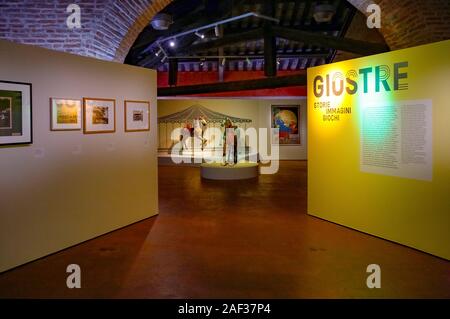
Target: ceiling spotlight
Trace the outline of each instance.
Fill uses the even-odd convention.
[[[246,61],[249,66],[251,63],[250,59],[247,57],[246,56]]]
[[[171,48],[172,46],[172,48],[175,47],[176,43],[175,44],[175,40],[170,40],[169,44]]]
[[[162,52],[162,49],[159,49],[155,54],[155,56],[159,56]]]
[[[317,4],[314,8],[313,14],[314,20],[318,23],[323,23],[330,22],[335,14],[336,10],[334,6],[330,4],[324,3],[326,4]]]
[[[214,29],[215,31],[215,35],[216,37],[220,37],[220,30],[218,25],[216,25]]]
[[[280,59],[278,57],[277,61],[277,65],[280,65]]]
[[[226,60],[226,58],[223,58],[221,64],[223,66],[225,66]]]
[[[203,67],[204,63],[204,60],[201,60],[200,62],[200,66]]]
[[[195,33],[195,35],[196,35],[202,39],[206,38],[205,37],[205,35],[201,33],[200,34],[197,30]]]
[[[173,22],[172,17],[171,15],[163,13],[158,13],[160,14],[155,15],[151,22],[152,27],[156,30],[167,30]]]
[[[166,61],[167,57],[168,56],[164,56],[161,61],[163,63]]]

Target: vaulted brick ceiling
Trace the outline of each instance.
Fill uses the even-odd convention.
[[[56,50],[112,61],[123,62],[131,46],[139,34],[157,12],[161,11],[172,0],[90,0],[68,1],[17,0],[13,1],[0,0],[0,38],[22,43],[40,46]],[[81,29],[70,30],[66,25],[66,20],[69,15],[65,10],[70,3],[77,3],[81,9]]]
[[[366,9],[368,5],[374,3],[380,6],[382,13],[381,19],[382,27],[380,31],[391,50],[395,50],[448,39],[450,38],[450,0],[350,0],[346,0],[367,16]]]
[[[77,2],[82,9],[82,30],[69,30],[64,23],[68,15],[65,11],[68,1],[58,1],[20,0],[10,1],[0,0],[0,38],[49,48],[102,59],[123,62],[130,48],[139,34],[155,14],[173,1],[169,0],[81,0]],[[366,15],[365,9],[369,3],[379,4],[382,10],[382,27],[380,32],[391,49],[398,49],[443,40],[450,38],[450,1],[444,0],[347,0]]]

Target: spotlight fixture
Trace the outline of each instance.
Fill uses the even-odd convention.
[[[159,40],[159,42],[164,43],[168,42],[168,46],[172,48],[176,47],[176,39],[184,36],[190,34],[195,34],[202,39],[204,39],[205,35],[201,33],[204,30],[209,30],[212,28],[214,28],[216,38],[220,38],[223,34],[223,30],[222,25],[235,21],[244,19],[249,17],[253,17],[274,22],[279,23],[279,19],[271,17],[254,12],[248,12],[237,16],[227,18],[202,26],[197,26],[196,28],[187,30],[170,36],[163,39]],[[167,30],[173,21],[172,17],[167,14],[158,14],[151,22],[153,27],[158,30]]]
[[[280,59],[278,57],[277,61],[277,65],[280,65]]]
[[[163,63],[167,60],[167,56],[164,56],[161,61]]]
[[[220,37],[220,30],[218,25],[216,25],[214,29],[215,31],[215,35],[216,37]]]
[[[204,65],[204,61],[206,60],[202,59],[200,62],[200,66],[203,67]]]
[[[201,33],[200,34],[197,30],[195,33],[195,36],[196,34],[199,38],[204,39],[205,37],[205,35]]]
[[[248,58],[250,57],[246,57],[246,61],[249,66],[251,63],[250,59]]]
[[[162,49],[159,49],[155,54],[155,56],[159,56],[162,52]]]
[[[322,4],[318,4],[314,7],[313,16],[314,20],[318,23],[323,23],[330,22],[335,14],[336,10],[334,6],[330,4],[326,3]]]
[[[226,60],[226,58],[223,58],[221,64],[223,66],[225,66]]]
[[[163,13],[159,13],[152,19],[151,23],[152,27],[156,30],[167,30],[173,22],[172,17],[171,15]]]

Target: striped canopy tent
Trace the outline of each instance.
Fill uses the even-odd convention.
[[[212,140],[211,132],[208,131],[207,128],[217,128],[224,132],[223,124],[228,117],[234,125],[245,130],[248,124],[252,122],[252,119],[239,118],[213,111],[199,104],[195,104],[182,111],[164,116],[158,118],[159,146],[159,150],[166,150],[172,147],[179,139],[180,133],[172,134],[177,129],[185,128],[187,123],[193,124],[193,120],[198,118],[201,116],[206,120],[207,124],[203,129],[206,129],[204,137],[208,140]]]
[[[223,123],[227,117],[234,123],[249,123],[253,120],[243,118],[235,117],[227,115],[217,112],[211,110],[199,104],[195,104],[182,111],[158,118],[158,123],[183,123],[190,122],[197,118],[201,116],[209,123]]]

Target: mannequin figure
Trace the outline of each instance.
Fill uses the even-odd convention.
[[[182,150],[187,150],[191,147],[188,146],[188,137],[191,136],[192,136],[192,131],[193,129],[191,123],[187,122],[184,128],[182,129],[183,131],[181,137],[180,135],[180,139],[182,143]]]
[[[224,159],[224,164],[222,165],[234,165],[235,161],[234,155],[235,149],[234,144],[235,146],[235,133],[234,131],[236,127],[234,126],[229,118],[228,117],[225,121],[225,129],[224,138],[225,140],[223,153],[225,158]]]
[[[193,120],[194,128],[194,138],[196,138],[200,140],[201,142],[201,148],[203,151],[204,146],[207,141],[203,136],[203,126],[204,128],[207,124],[206,120],[201,116]]]

